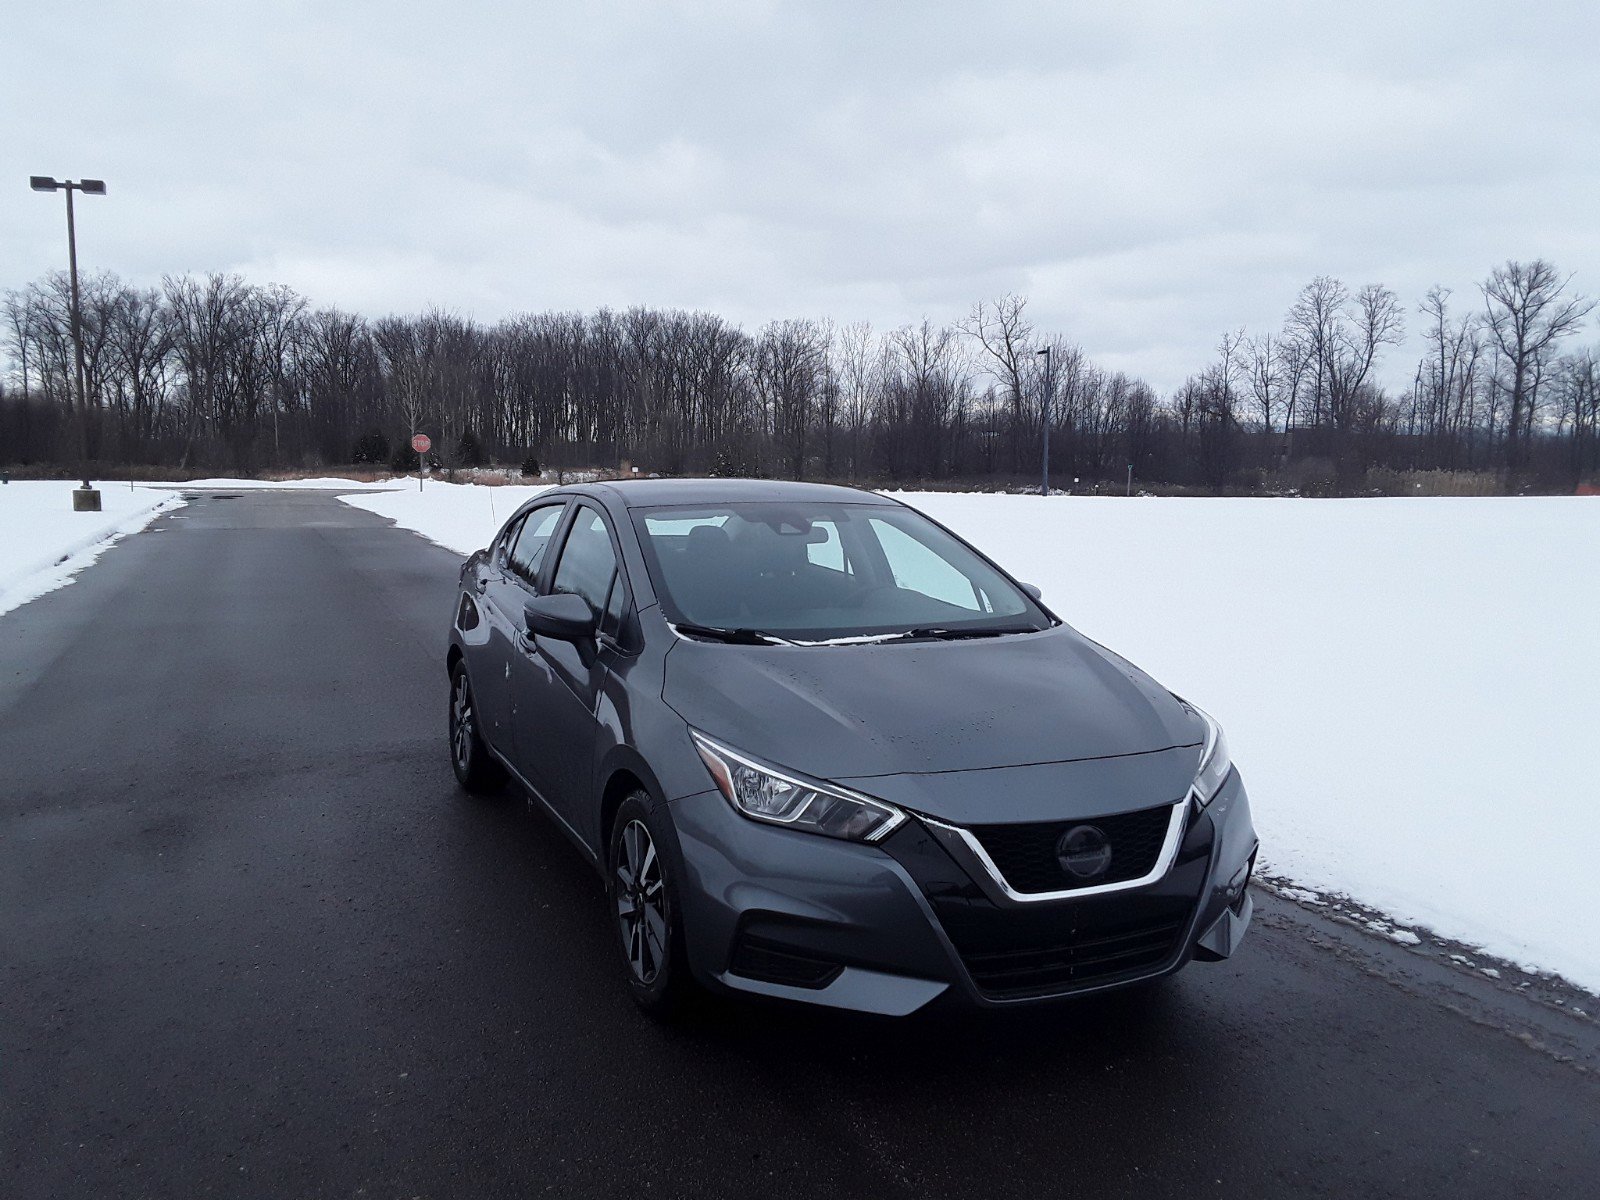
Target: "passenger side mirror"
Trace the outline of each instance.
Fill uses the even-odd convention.
[[[1035,601],[1042,601],[1042,591],[1038,586],[1027,583],[1020,583],[1021,588]]]
[[[536,597],[527,601],[524,607],[525,632],[531,637],[541,636],[574,643],[587,642],[594,637],[598,621],[597,616],[587,601],[578,595],[566,592]]]

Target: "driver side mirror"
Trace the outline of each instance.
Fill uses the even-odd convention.
[[[1042,591],[1038,586],[1027,583],[1021,583],[1020,586],[1024,592],[1028,594],[1034,601],[1042,601]]]
[[[587,601],[578,595],[567,593],[556,593],[529,599],[524,606],[524,621],[527,634],[531,637],[544,637],[581,644],[594,638],[598,624],[598,617]]]

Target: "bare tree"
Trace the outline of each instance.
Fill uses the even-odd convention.
[[[237,426],[237,348],[251,335],[246,316],[251,289],[240,276],[212,273],[202,281],[189,277],[165,277],[163,288],[174,352],[183,376],[186,401],[186,447],[181,465],[187,465],[197,437],[207,433],[227,433]]]
[[[126,437],[136,441],[145,441],[156,436],[162,416],[161,410],[166,394],[166,374],[173,348],[173,334],[158,291],[128,288],[119,297],[110,315],[108,338],[118,375],[118,393],[127,415]]]
[[[1429,289],[1419,310],[1425,319],[1423,333],[1427,350],[1417,370],[1413,391],[1414,427],[1428,445],[1433,464],[1457,466],[1457,455],[1463,444],[1469,463],[1471,451],[1470,436],[1476,420],[1477,395],[1481,381],[1480,363],[1483,355],[1480,321],[1472,312],[1452,320],[1449,308],[1450,289],[1438,286]]]
[[[885,409],[891,428],[884,431],[889,467],[894,476],[910,473],[923,477],[941,474],[955,433],[965,427],[969,408],[966,370],[956,346],[956,330],[936,326],[925,318],[919,325],[903,327],[889,336],[888,374],[885,381]]]
[[[835,343],[836,360],[834,374],[839,381],[845,426],[850,440],[850,479],[855,480],[861,467],[862,439],[874,415],[882,374],[882,355],[874,352],[875,340],[871,326],[867,321],[843,326]]]
[[[1480,288],[1484,297],[1487,329],[1501,355],[1510,404],[1506,419],[1505,453],[1506,465],[1514,471],[1523,465],[1525,443],[1531,438],[1538,398],[1538,387],[1558,341],[1574,332],[1592,310],[1596,302],[1575,294],[1565,294],[1571,277],[1562,278],[1551,263],[1538,258],[1529,264],[1511,260],[1494,270]]]
[[[786,450],[791,478],[803,479],[809,427],[826,372],[827,345],[822,328],[810,320],[788,320],[770,323],[757,339],[755,372],[758,391],[772,415],[774,437]]]
[[[1306,392],[1303,399],[1309,403],[1310,412],[1301,411],[1301,421],[1312,426],[1320,426],[1326,418],[1334,361],[1336,357],[1343,310],[1349,299],[1348,290],[1343,283],[1328,276],[1317,276],[1300,291],[1286,319],[1284,337],[1298,346],[1304,357]]]
[[[372,327],[372,338],[385,374],[388,393],[400,417],[405,435],[409,438],[420,431],[427,416],[428,404],[425,355],[417,323],[408,318],[390,316],[380,319]]]
[[[1240,347],[1243,371],[1251,400],[1264,432],[1270,435],[1274,431],[1278,415],[1282,410],[1286,363],[1282,339],[1275,340],[1272,333],[1268,332],[1251,339]]]
[[[1404,332],[1403,317],[1397,296],[1389,289],[1377,283],[1362,288],[1337,324],[1329,375],[1330,412],[1336,429],[1347,430],[1357,425],[1371,371],[1383,346],[1400,343]]]
[[[1382,284],[1368,284],[1353,296],[1341,281],[1319,275],[1300,292],[1286,322],[1285,335],[1305,357],[1304,379],[1312,408],[1307,424],[1323,429],[1331,441],[1341,477],[1359,473],[1360,465],[1353,456],[1353,434],[1372,427],[1375,408],[1384,400],[1371,384],[1371,374],[1383,347],[1399,343],[1403,335],[1403,319],[1396,295]]]
[[[1557,431],[1566,433],[1569,443],[1569,462],[1572,475],[1576,480],[1600,470],[1600,352],[1590,348],[1558,360],[1554,368],[1552,382],[1557,402]]]
[[[991,371],[1002,385],[1010,402],[1012,433],[1012,471],[1021,469],[1021,437],[1027,393],[1024,382],[1033,358],[1033,326],[1026,316],[1027,298],[1010,293],[990,303],[980,301],[960,324],[959,329],[978,343],[989,363]]]

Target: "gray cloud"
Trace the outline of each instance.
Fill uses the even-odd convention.
[[[83,262],[151,282],[168,270],[234,269],[295,286],[316,300],[378,313],[438,303],[490,319],[518,309],[644,303],[712,308],[750,325],[778,316],[824,314],[887,325],[962,314],[978,296],[1024,290],[1040,323],[1072,334],[1096,357],[1170,388],[1203,362],[1222,328],[1275,326],[1299,286],[1320,271],[1396,287],[1409,308],[1437,281],[1463,298],[1497,260],[1545,255],[1600,292],[1600,89],[1589,61],[1600,21],[1592,3],[1550,3],[1522,12],[1491,4],[1168,3],[1135,5],[809,3],[374,4],[238,2],[38,6],[8,18],[11,80],[0,103],[0,138],[17,178],[0,189],[0,283],[16,284],[61,264],[60,216],[22,184],[28,172],[104,175],[112,196],[83,202]],[[1391,356],[1390,379],[1407,376],[1409,352]]]

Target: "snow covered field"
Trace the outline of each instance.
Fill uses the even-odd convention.
[[[1586,498],[1334,500],[1117,499],[916,493],[900,497],[956,530],[1043,593],[1057,613],[1219,717],[1251,792],[1265,869],[1319,891],[1342,892],[1395,916],[1600,991],[1600,883],[1600,787],[1592,751],[1600,734],[1600,500]],[[518,503],[542,488],[431,485],[420,496],[412,490],[347,498],[464,554],[483,545]]]
[[[0,614],[66,584],[119,537],[143,528],[161,510],[178,502],[176,490],[101,483],[102,513],[77,513],[72,510],[71,492],[79,485],[74,481],[18,481],[0,486]]]

